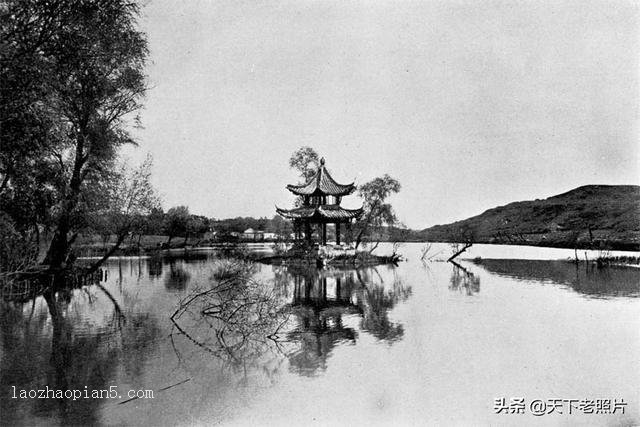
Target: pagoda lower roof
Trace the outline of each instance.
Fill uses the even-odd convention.
[[[345,209],[338,205],[321,205],[317,206],[305,206],[288,210],[275,207],[278,214],[288,219],[306,219],[329,220],[349,220],[354,218],[356,219],[360,217],[363,211],[362,208],[356,209]]]
[[[350,194],[355,190],[355,186],[353,183],[347,184],[339,184],[331,177],[325,166],[324,159],[321,159],[320,166],[314,175],[305,184],[297,185],[287,185],[287,189],[296,195],[309,196],[319,196],[323,195],[342,196]]]

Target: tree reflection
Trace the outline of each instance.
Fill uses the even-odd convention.
[[[169,263],[169,274],[165,277],[164,281],[164,285],[167,290],[177,291],[181,291],[185,289],[191,277],[189,273],[180,265],[176,263],[175,259],[171,259]]]
[[[454,291],[464,291],[469,297],[480,292],[480,278],[473,273],[454,261],[448,261],[453,265],[449,288]]]
[[[124,371],[138,379],[141,374],[141,362],[149,352],[144,345],[154,341],[159,334],[159,329],[152,317],[145,314],[127,313],[127,321],[123,322],[112,304],[95,288],[70,289],[64,288],[56,292],[50,290],[28,303],[3,302],[0,311],[0,337],[3,349],[9,349],[0,360],[0,383],[8,387],[15,385],[16,389],[35,390],[47,388],[54,390],[97,390],[108,390],[119,371]],[[96,424],[100,422],[100,407],[107,402],[102,399],[13,399],[4,392],[0,402],[0,411],[5,422],[19,421],[23,423],[30,414],[47,419],[54,419],[61,424]],[[85,309],[92,310],[88,317]]]
[[[584,268],[578,268],[575,264],[564,261],[521,260],[482,259],[475,263],[490,273],[513,278],[517,280],[550,283],[569,287],[578,293],[594,298],[627,297],[636,297],[640,295],[640,269],[631,267],[611,267],[599,269],[592,265]]]
[[[205,351],[228,362],[231,366],[246,367],[247,363],[265,363],[265,358],[286,356],[291,370],[302,375],[312,375],[326,368],[328,360],[334,348],[345,343],[356,344],[360,330],[369,333],[380,341],[391,344],[401,339],[404,333],[403,326],[390,320],[388,312],[399,302],[406,300],[411,294],[411,287],[405,286],[393,267],[383,273],[391,278],[387,284],[378,270],[374,268],[355,269],[351,268],[322,269],[274,266],[275,283],[263,283],[251,279],[214,281],[209,289],[196,291],[181,302],[172,317],[177,331]]]
[[[162,256],[158,253],[155,253],[148,259],[147,264],[148,274],[150,278],[158,278],[162,276],[163,272],[163,267],[164,265]]]
[[[295,285],[292,305],[295,325],[288,335],[290,340],[299,343],[299,348],[289,356],[291,368],[298,373],[306,375],[314,374],[317,370],[326,368],[327,360],[335,346],[344,342],[355,343],[358,336],[355,328],[344,326],[344,316],[356,316],[360,318],[360,329],[371,334],[379,340],[392,343],[402,338],[404,331],[403,326],[390,321],[387,312],[400,301],[406,300],[411,295],[411,288],[403,285],[395,269],[391,268],[393,280],[388,288],[376,268],[364,268],[362,269],[341,269],[294,271],[293,278]]]
[[[365,309],[363,310],[362,329],[371,332],[374,336],[380,340],[391,342],[399,340],[404,335],[404,330],[402,325],[391,322],[388,317],[388,311],[394,307],[398,302],[405,301],[411,294],[412,290],[410,286],[405,286],[402,280],[397,274],[397,270],[393,269],[393,281],[390,287],[385,287],[382,283],[378,283],[370,279],[367,280],[368,285],[364,287],[364,297]],[[373,272],[379,277],[378,269],[372,268],[368,270]],[[358,274],[359,279],[363,282],[363,274]]]

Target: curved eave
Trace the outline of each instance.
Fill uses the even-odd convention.
[[[359,219],[363,212],[362,208],[356,209],[344,209],[346,208],[329,209],[322,207],[320,207],[317,209],[323,218],[332,219]]]
[[[336,196],[346,196],[353,193],[355,191],[355,187],[354,183],[353,183],[342,186],[341,184],[341,188],[333,190],[324,191],[318,187],[308,188],[305,186],[301,186],[287,185],[286,188],[294,194],[300,196],[321,196],[325,195]]]
[[[276,211],[280,216],[289,219],[335,220],[344,220],[359,219],[363,212],[362,208],[358,209],[346,209],[339,207],[333,207],[334,205],[329,206],[311,207],[304,207],[288,210],[276,207]]]
[[[355,190],[355,186],[353,182],[349,184],[339,184],[333,179],[322,162],[321,165],[313,176],[305,184],[299,185],[295,185],[291,184],[286,187],[288,190],[297,195],[304,196],[326,195],[337,196],[344,196],[350,194]]]

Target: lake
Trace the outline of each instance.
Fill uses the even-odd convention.
[[[0,414],[7,425],[92,424],[123,425],[568,425],[640,425],[640,269],[628,267],[598,268],[565,261],[574,255],[572,250],[476,245],[456,265],[441,261],[451,252],[447,244],[432,244],[430,262],[420,261],[421,243],[403,245],[400,250],[408,260],[397,266],[311,269],[267,265],[245,266],[222,259],[210,250],[153,257],[115,258],[105,264],[106,279],[99,284],[21,303],[4,303],[0,312]],[[241,267],[246,280],[227,279],[223,272]],[[78,398],[55,398],[55,390],[79,390]],[[30,390],[50,391],[52,398],[28,398]]]

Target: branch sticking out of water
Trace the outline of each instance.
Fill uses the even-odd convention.
[[[452,255],[453,256],[449,257],[447,261],[449,262],[453,262],[454,259],[471,247],[473,243],[465,243],[463,247]]]

